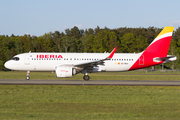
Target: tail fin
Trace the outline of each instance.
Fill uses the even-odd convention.
[[[171,39],[174,27],[165,27],[159,34],[152,42],[144,52],[156,54],[161,55],[158,57],[166,57],[168,52]]]
[[[142,52],[137,60],[131,67],[129,70],[133,70],[143,68],[152,66],[156,65],[161,64],[168,59],[170,58],[168,57],[167,56],[167,55],[169,48],[170,43],[172,35],[172,34],[174,27],[165,27],[160,33],[152,42],[147,48],[146,50]]]

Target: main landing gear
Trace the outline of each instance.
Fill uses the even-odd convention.
[[[84,74],[83,78],[86,82],[87,81],[91,78],[87,75],[87,69],[83,69],[82,72]]]
[[[86,82],[87,81],[91,78],[87,75],[84,75],[83,78]]]
[[[29,80],[30,78],[30,71],[27,71],[27,75],[26,80]]]

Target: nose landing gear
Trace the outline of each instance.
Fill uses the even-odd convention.
[[[27,75],[26,80],[29,80],[30,78],[30,71],[27,71]]]

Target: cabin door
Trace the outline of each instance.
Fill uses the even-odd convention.
[[[25,65],[29,65],[30,63],[30,55],[25,55]]]

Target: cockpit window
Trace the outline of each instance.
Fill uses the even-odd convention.
[[[19,61],[19,57],[13,57],[12,60]]]

